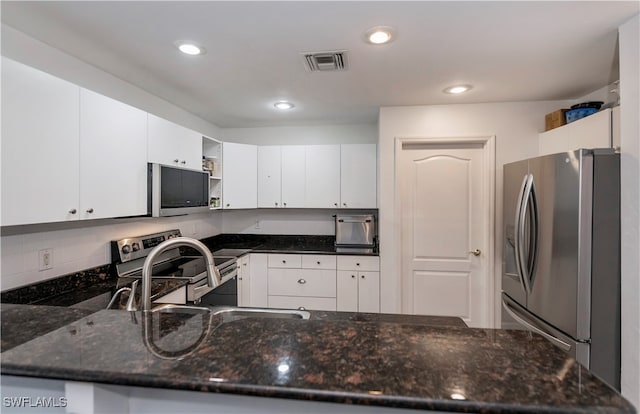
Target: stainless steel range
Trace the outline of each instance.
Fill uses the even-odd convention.
[[[207,286],[205,259],[200,256],[182,256],[179,247],[163,253],[153,267],[153,279],[183,280],[187,282],[187,302],[199,303],[204,296],[215,289]],[[115,263],[117,274],[120,278],[141,279],[143,263],[151,251],[158,245],[164,241],[172,238],[181,236],[180,230],[171,230],[142,236],[125,238],[111,242],[112,259]],[[223,256],[219,255],[214,257],[215,264],[221,274],[222,284],[236,279],[237,271],[237,260],[235,256]]]

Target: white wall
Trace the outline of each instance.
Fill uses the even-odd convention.
[[[229,233],[265,234],[314,235],[335,235],[335,225],[333,216],[337,211],[318,209],[259,209],[257,210],[227,210],[222,213],[223,221],[222,233]]]
[[[544,122],[545,114],[570,104],[569,101],[542,102],[420,106],[404,107],[384,107],[380,109],[379,126],[379,216],[381,263],[381,291],[386,293],[381,296],[381,310],[385,312],[400,313],[401,309],[400,256],[400,240],[396,238],[396,229],[399,225],[399,215],[394,209],[395,187],[395,177],[394,142],[396,137],[437,138],[480,136],[496,136],[496,236],[502,227],[502,164],[538,155],[538,133],[544,130]],[[502,246],[500,237],[496,237],[495,275],[496,297],[500,289],[501,252]],[[499,322],[500,307],[498,302],[494,307],[496,324]]]
[[[201,238],[215,235],[221,232],[221,212],[215,212],[208,215],[198,215],[176,218],[109,220],[95,221],[82,224],[56,224],[3,229],[0,246],[1,271],[0,288],[4,290],[100,265],[110,263],[109,240],[176,228],[180,228],[183,234]],[[193,115],[182,109],[112,75],[30,37],[6,25],[2,25],[2,54],[8,57],[126,103],[213,137],[218,136],[220,131],[218,127]],[[41,272],[37,271],[38,249],[53,248],[53,269]]]
[[[621,103],[620,109],[621,157],[621,189],[622,269],[622,394],[640,408],[640,229],[640,71],[640,14],[619,27],[620,67],[620,81]]]

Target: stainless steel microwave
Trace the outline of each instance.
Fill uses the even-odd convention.
[[[192,213],[204,212],[209,210],[209,176],[208,172],[195,171],[153,163],[148,163],[148,214],[154,217],[184,215]]]

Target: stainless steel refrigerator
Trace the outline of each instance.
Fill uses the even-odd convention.
[[[549,155],[504,165],[504,254],[502,278],[503,328],[514,321],[525,328],[538,333],[569,353],[578,361],[616,389],[620,390],[620,168],[619,155],[608,149],[584,150]]]

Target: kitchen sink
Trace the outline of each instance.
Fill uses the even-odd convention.
[[[222,317],[224,323],[236,320],[251,318],[288,319],[306,320],[310,318],[310,312],[299,310],[278,309],[256,308],[218,307],[203,307],[183,305],[166,304],[154,308],[151,312],[170,313],[193,315],[202,314],[209,314]]]

